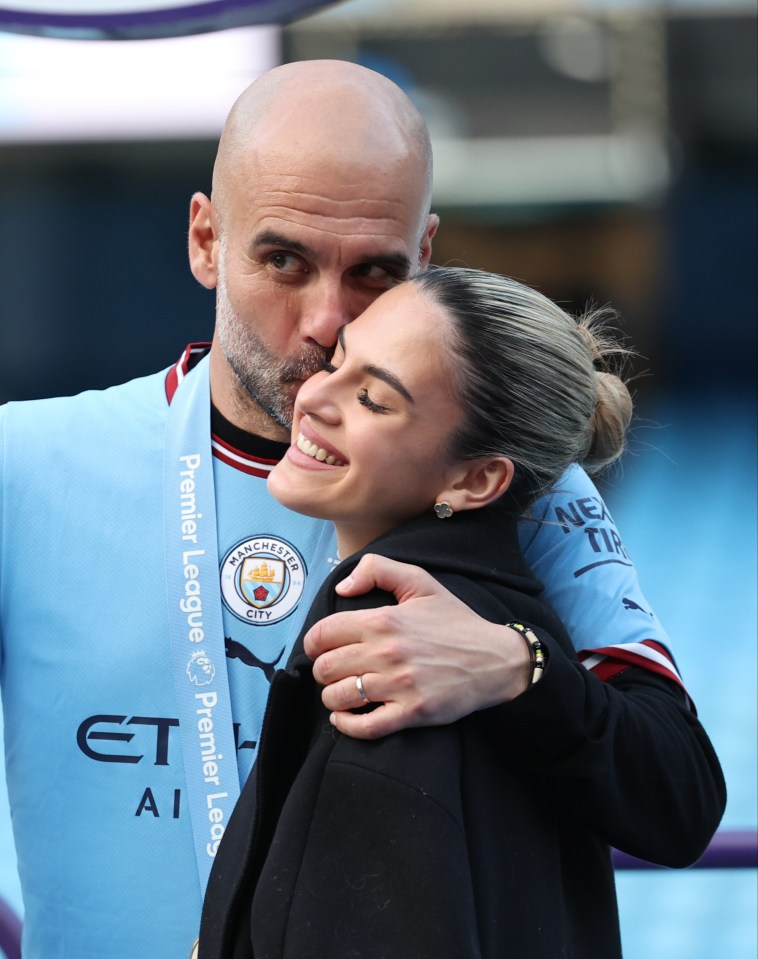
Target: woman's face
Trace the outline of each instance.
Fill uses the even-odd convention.
[[[309,379],[300,389],[295,404],[291,447],[268,479],[270,492],[288,508],[335,522],[342,556],[348,555],[407,518],[432,509],[455,464],[448,452],[448,439],[461,422],[462,414],[452,392],[449,355],[445,345],[451,325],[446,313],[411,284],[403,284],[384,294],[352,323],[342,329],[331,366]]]

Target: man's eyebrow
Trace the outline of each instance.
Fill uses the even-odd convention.
[[[366,364],[363,368],[365,372],[372,376],[381,380],[394,389],[410,403],[415,403],[414,399],[400,380],[391,372],[381,367],[378,367],[372,364]],[[345,355],[347,355],[345,341],[344,326],[338,331],[338,341]]]
[[[314,253],[311,248],[301,242],[271,230],[266,230],[254,237],[252,245],[253,249],[257,249],[261,247],[281,247],[293,252],[299,253],[305,256],[310,256]]]

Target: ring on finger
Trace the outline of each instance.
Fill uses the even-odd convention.
[[[366,704],[370,703],[371,701],[366,693],[363,682],[363,677],[359,674],[356,678],[355,682],[358,693],[363,703]]]

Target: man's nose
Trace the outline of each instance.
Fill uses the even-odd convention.
[[[325,348],[333,348],[336,344],[339,330],[357,316],[363,307],[355,301],[355,296],[338,282],[325,281],[313,285],[308,291],[301,318],[300,329],[301,337],[307,342],[316,343]]]

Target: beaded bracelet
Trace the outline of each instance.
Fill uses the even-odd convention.
[[[543,674],[546,662],[546,654],[543,645],[531,629],[518,622],[510,622],[505,625],[518,632],[524,639],[529,653],[531,669],[531,677],[529,686],[533,685],[541,679]]]

